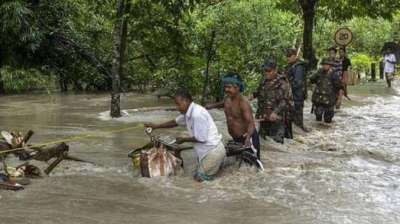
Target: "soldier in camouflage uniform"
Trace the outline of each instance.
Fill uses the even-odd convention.
[[[263,69],[265,76],[253,96],[258,99],[258,108],[256,114],[256,118],[261,119],[260,126],[260,136],[262,137],[269,136],[277,142],[282,143],[284,142],[284,137],[292,138],[291,125],[289,118],[289,111],[292,106],[292,99],[290,86],[285,77],[277,73],[277,64],[273,61],[268,61],[263,65]]]
[[[288,49],[286,53],[287,61],[288,61],[288,65],[285,72],[291,86],[293,97],[294,104],[293,119],[294,123],[299,127],[305,131],[309,131],[305,127],[303,121],[303,114],[304,102],[307,97],[306,64],[304,61],[299,60],[296,49]]]
[[[334,116],[334,109],[336,101],[336,96],[338,91],[342,89],[342,84],[339,76],[335,72],[333,67],[336,63],[327,59],[323,59],[321,63],[322,68],[310,78],[311,83],[316,84],[314,91],[312,96],[313,110],[316,116],[316,121],[322,121],[323,116],[325,123],[331,123]]]
[[[338,58],[337,57],[337,51],[336,47],[332,47],[328,49],[328,60],[330,60],[333,64],[333,65],[332,69],[336,76],[340,77],[340,78],[342,82],[343,66],[343,61]],[[344,93],[344,91],[343,90],[339,90],[336,94],[336,101],[335,106],[336,104],[336,109],[340,109],[342,100]]]

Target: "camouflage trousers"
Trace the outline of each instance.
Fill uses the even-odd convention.
[[[322,117],[324,120],[324,122],[329,123],[331,123],[334,116],[334,105],[328,105],[316,104],[318,105],[314,105],[314,112],[316,116],[316,120],[318,121],[322,121]]]
[[[279,143],[283,143],[284,141],[286,124],[282,121],[278,121],[276,122],[260,122],[260,129],[259,133],[260,137],[264,138],[267,136],[271,137],[273,140]]]

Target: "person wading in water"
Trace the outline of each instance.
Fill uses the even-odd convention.
[[[336,63],[327,58],[326,58],[321,61],[322,68],[312,76],[310,78],[310,82],[316,85],[312,96],[313,110],[317,121],[322,121],[322,117],[325,123],[331,123],[334,116],[335,105],[336,101],[336,97],[339,90],[344,89],[339,75],[335,73],[333,67]]]
[[[262,80],[256,92],[253,93],[253,97],[258,99],[258,107],[256,115],[257,119],[263,119],[260,123],[260,136],[264,138],[268,136],[278,143],[284,143],[284,138],[293,138],[291,127],[290,112],[293,107],[293,102],[292,91],[286,77],[278,73],[277,68],[277,63],[273,60],[268,60],[261,66],[265,77]]]
[[[244,91],[244,84],[241,78],[238,74],[234,73],[230,73],[223,77],[222,81],[224,86],[224,91],[227,96],[224,101],[206,106],[207,109],[220,108],[224,108],[229,133],[235,142],[240,143],[252,149],[252,153],[260,160],[260,146],[259,137],[257,132],[255,126],[252,109],[248,100],[240,94]]]
[[[175,119],[161,124],[155,124],[149,123],[145,124],[146,127],[150,127],[154,129],[165,128],[171,128],[176,127],[179,125],[187,127],[190,137],[176,137],[176,144],[181,144],[185,142],[189,142],[194,143],[194,147],[198,163],[194,179],[200,182],[213,180],[215,176],[222,166],[226,153],[225,148],[222,142],[222,137],[219,133],[212,117],[205,108],[193,102],[192,97],[188,91],[180,88],[175,95],[174,100],[178,110],[181,114]]]
[[[339,50],[339,59],[341,62],[342,68],[340,77],[342,82],[343,88],[344,89],[340,90],[337,98],[336,105],[336,109],[340,109],[342,102],[343,96],[347,97],[349,99],[347,95],[347,84],[349,76],[349,67],[351,67],[351,62],[349,58],[347,56],[345,47],[341,47]]]
[[[391,83],[394,78],[395,68],[396,62],[396,58],[394,52],[393,54],[391,49],[389,49],[384,52],[384,72],[388,87],[391,88]]]
[[[303,120],[303,114],[304,102],[307,97],[307,90],[306,86],[307,82],[306,78],[306,63],[298,58],[296,49],[288,49],[286,54],[288,65],[285,72],[289,81],[292,91],[294,105],[293,118],[294,123],[304,131],[308,133],[308,128],[305,128]]]

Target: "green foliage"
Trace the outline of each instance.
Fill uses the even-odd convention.
[[[365,54],[357,54],[351,58],[352,64],[353,71],[354,70],[360,72],[364,72],[369,70],[371,63],[375,60],[369,56]]]
[[[344,22],[356,17],[367,17],[375,19],[383,18],[384,19],[392,19],[394,14],[400,9],[400,1],[383,0],[375,1],[345,0],[339,0],[335,1],[327,0],[280,0],[278,4],[280,8],[290,11],[294,13],[299,13],[303,17],[304,23],[303,25],[304,29],[303,33],[304,37],[303,43],[304,49],[303,55],[310,63],[310,67],[315,67],[316,63],[315,48],[313,41],[313,37],[316,20],[328,20],[334,22]]]
[[[379,18],[389,19],[393,18],[393,14],[400,9],[400,1],[386,0],[370,1],[372,0],[334,0],[336,1],[328,0],[281,0],[277,2],[279,7],[294,12],[292,13],[297,13],[301,12],[301,5],[306,6],[313,2],[316,2],[316,11],[319,17],[323,17],[332,21],[344,21],[349,20],[355,17],[369,17],[374,19]]]
[[[400,11],[398,11],[395,15],[392,22],[391,27],[391,32],[392,40],[398,43],[400,43]]]
[[[347,48],[347,50],[350,54],[355,53],[361,53],[373,56],[379,56],[381,53],[381,49],[384,43],[392,40],[392,36],[393,30],[391,22],[382,18],[376,19],[365,17],[357,17],[353,19],[342,23],[333,22],[325,19],[319,19],[315,29],[315,33],[314,37],[315,41],[314,45],[317,50],[317,54],[321,57],[326,56],[326,49],[332,46],[335,46],[334,35],[337,29],[343,27],[347,27],[351,29],[353,33],[353,41]]]
[[[23,1],[5,1],[0,6],[0,13],[1,17],[0,24],[0,51],[4,51],[2,61],[7,61],[12,64],[19,63],[26,55],[35,51],[39,47],[39,43],[42,37],[35,23],[36,22],[31,9],[29,9],[28,4]],[[23,63],[27,65],[27,62]]]
[[[0,71],[1,77],[4,84],[4,87],[7,92],[13,93],[17,93],[34,90],[41,89],[45,89],[49,91],[49,89],[52,85],[51,86],[51,82],[55,82],[48,76],[43,74],[43,73],[36,69],[30,68],[32,69],[15,69],[9,66],[4,66]]]
[[[127,58],[121,80],[124,90],[137,89],[141,90],[163,88],[172,90],[180,86],[188,88],[195,94],[201,94],[204,83],[207,61],[210,60],[208,95],[210,99],[221,94],[220,76],[229,71],[238,72],[247,83],[247,93],[252,92],[261,78],[260,65],[269,57],[276,58],[281,69],[285,66],[286,62],[283,52],[287,48],[301,46],[303,25],[301,11],[298,3],[312,0],[257,0],[217,1],[195,0],[171,0],[161,1],[133,0],[128,17]],[[25,88],[30,90],[30,82],[36,88],[43,87],[41,80],[48,80],[48,75],[53,80],[64,80],[70,88],[80,90],[109,90],[111,82],[109,77],[100,71],[99,67],[110,69],[112,64],[113,30],[116,19],[116,0],[40,0],[38,5],[26,0],[3,0],[0,4],[0,67],[8,91],[19,91]],[[317,9],[317,17],[314,35],[314,44],[319,58],[325,56],[325,49],[334,44],[333,36],[336,29],[345,26],[351,28],[354,34],[354,39],[348,51],[355,61],[353,65],[359,69],[366,69],[368,61],[364,57],[377,57],[384,42],[394,40],[400,40],[399,28],[400,14],[392,15],[399,3],[386,0],[374,1],[367,5],[364,1],[346,0],[332,1],[320,0]],[[16,88],[10,88],[10,80],[15,81]],[[14,80],[17,76],[27,81]]]
[[[373,56],[377,56],[381,54],[381,49],[384,43],[391,40],[391,23],[388,21],[381,18],[377,19],[366,18],[362,18],[358,17],[360,18],[355,18],[348,22],[348,26],[351,28],[355,35],[354,41],[352,42],[351,47],[353,51],[368,54]]]
[[[259,72],[260,65],[268,58],[276,58],[282,67],[284,66],[283,53],[285,49],[293,46],[301,33],[298,24],[300,23],[299,18],[290,13],[284,12],[276,8],[274,1],[254,0],[256,1],[229,1],[213,6],[201,11],[196,11],[193,16],[193,49],[199,59],[195,62],[201,71],[205,69],[208,43],[212,32],[216,33],[215,43],[213,50],[215,55],[211,69],[212,80],[213,80],[211,88],[216,95],[219,92],[218,87],[218,82],[219,76],[225,72],[232,71],[238,72],[248,84],[247,91],[251,92],[257,85],[257,83],[261,76]]]

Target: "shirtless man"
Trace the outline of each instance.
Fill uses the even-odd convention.
[[[241,95],[241,93],[244,89],[244,85],[242,80],[238,74],[234,73],[230,73],[223,78],[224,90],[227,96],[224,101],[214,104],[206,106],[207,109],[220,108],[224,108],[229,133],[235,142],[241,143],[248,147],[252,148],[254,154],[260,159],[260,148],[259,137],[257,132],[255,128],[254,120],[252,110],[250,104],[246,98]]]

